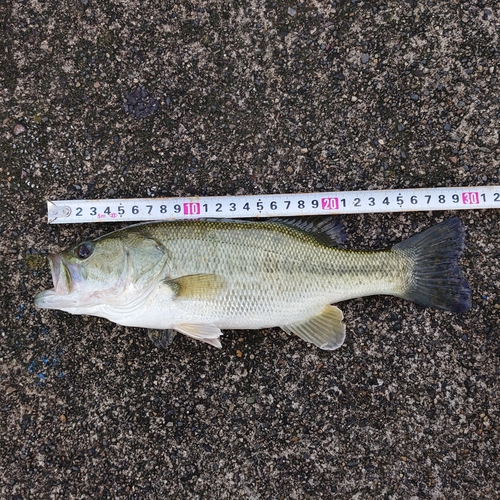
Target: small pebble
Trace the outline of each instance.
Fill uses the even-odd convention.
[[[295,16],[297,12],[296,9],[292,8],[293,7],[288,7],[288,10],[287,11],[289,15],[293,17],[294,16]]]
[[[21,124],[16,124],[13,130],[14,135],[17,135],[15,136],[22,134],[26,132],[26,128]]]
[[[364,64],[368,63],[370,59],[370,55],[365,53],[361,55],[361,63]]]
[[[62,416],[61,414],[59,418],[61,422],[61,423],[65,424],[67,420],[66,416],[63,413]]]

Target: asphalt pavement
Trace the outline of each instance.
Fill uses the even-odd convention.
[[[290,3],[279,1],[74,1],[8,0],[0,4],[0,283],[0,499],[59,499],[487,499],[499,499],[500,210],[346,215],[347,248],[382,249],[452,216],[460,216],[466,231],[466,247],[460,263],[472,289],[472,309],[456,315],[381,295],[343,302],[347,342],[338,351],[324,352],[278,330],[225,332],[220,350],[179,335],[164,351],[153,346],[144,330],[118,326],[103,319],[35,309],[33,296],[52,285],[46,254],[116,229],[121,224],[48,225],[46,200],[256,194],[500,184],[499,8],[492,1],[317,1]]]

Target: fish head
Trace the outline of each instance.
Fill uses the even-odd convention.
[[[85,241],[60,254],[54,253],[49,255],[49,260],[54,288],[39,293],[35,298],[35,305],[40,308],[65,310],[78,313],[81,309],[101,303],[107,298],[116,296],[122,292],[126,285],[127,278],[128,256],[126,247],[119,238],[104,238],[91,241]]]
[[[132,228],[118,231],[93,240],[83,242],[59,254],[50,254],[49,260],[54,288],[41,292],[35,298],[35,305],[40,308],[64,310],[76,314],[96,314],[107,305],[123,305],[149,293],[160,278],[168,255],[166,248],[139,228],[132,226]]]

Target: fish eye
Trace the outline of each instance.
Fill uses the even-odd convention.
[[[92,244],[88,242],[84,242],[75,249],[75,254],[79,259],[84,260],[91,256],[93,252],[93,248]]]

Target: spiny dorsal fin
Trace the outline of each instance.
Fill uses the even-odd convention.
[[[171,287],[177,297],[181,298],[200,299],[212,297],[220,292],[224,285],[224,280],[221,276],[213,274],[195,274],[193,275],[187,275],[172,279],[165,279],[164,283]]]
[[[273,222],[288,226],[305,232],[312,236],[322,243],[331,246],[337,246],[345,242],[346,237],[340,217],[324,216],[308,216],[297,218],[274,218],[268,219],[268,222]]]
[[[325,350],[334,350],[339,348],[343,343],[345,339],[345,324],[342,323],[343,315],[342,311],[335,306],[327,305],[319,315],[311,318],[304,322],[283,326],[280,327],[287,333],[293,333],[300,337],[307,342],[312,343],[318,347]]]

